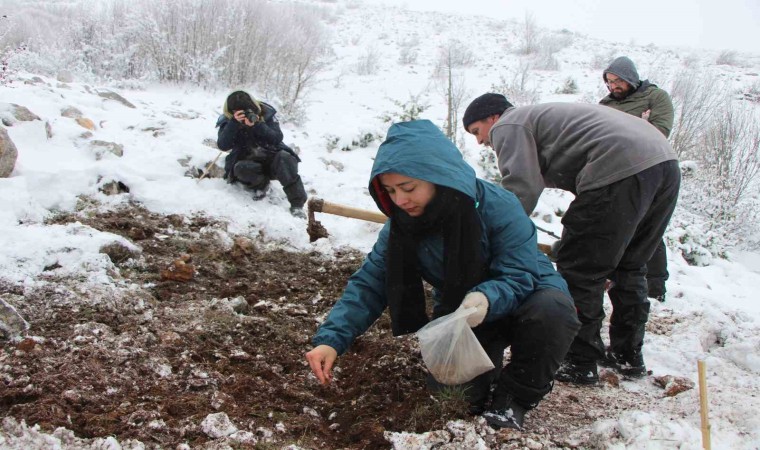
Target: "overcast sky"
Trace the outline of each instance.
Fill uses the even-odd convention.
[[[652,43],[659,46],[683,46],[697,48],[734,50],[760,54],[760,0],[648,0],[626,1],[595,0],[371,0],[367,2],[404,5],[411,10],[426,10],[456,12],[522,20],[527,12],[531,12],[539,26],[552,29],[567,29],[600,38],[627,43],[633,40],[640,45]]]

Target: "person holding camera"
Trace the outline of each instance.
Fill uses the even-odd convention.
[[[270,105],[256,100],[245,91],[235,91],[228,96],[223,107],[223,113],[217,122],[218,132],[217,146],[221,150],[226,151],[231,150],[225,161],[225,178],[231,183],[239,181],[254,191],[253,197],[257,200],[265,196],[271,179],[275,179],[280,182],[290,204],[290,211],[293,216],[300,218],[306,218],[303,208],[307,197],[297,166],[300,160],[294,151],[283,143],[283,135],[276,117],[276,110]]]

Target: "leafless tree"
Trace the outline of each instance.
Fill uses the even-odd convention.
[[[453,40],[439,49],[439,56],[436,68],[436,75],[439,81],[439,87],[447,106],[447,116],[444,122],[444,133],[452,142],[457,143],[457,136],[459,112],[463,100],[469,93],[465,85],[464,75],[458,70],[474,62],[474,55],[471,50],[459,41]]]
[[[540,32],[535,16],[531,13],[526,13],[522,23],[521,22],[519,30],[520,48],[520,52],[524,54],[532,54],[538,51],[540,39]]]

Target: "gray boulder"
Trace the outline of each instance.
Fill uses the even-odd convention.
[[[74,119],[80,118],[84,117],[81,111],[75,107],[71,106],[64,108],[61,112],[61,116]]]
[[[112,91],[104,90],[98,90],[98,95],[103,98],[116,101],[130,108],[137,108],[133,104],[120,95]]]
[[[5,128],[0,127],[0,177],[5,178],[9,177],[13,170],[18,156],[18,153],[15,145],[10,138]]]
[[[118,157],[122,157],[124,153],[123,145],[112,142],[99,140],[91,140],[90,143],[90,147],[93,151],[97,160],[101,160],[105,153],[110,153],[115,155]]]

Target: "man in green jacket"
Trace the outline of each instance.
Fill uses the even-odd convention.
[[[674,108],[670,97],[667,92],[646,80],[641,81],[633,61],[627,57],[622,56],[615,59],[603,73],[603,78],[610,94],[601,100],[600,104],[619,110],[646,120],[653,125],[667,138],[671,132],[674,120]],[[666,293],[666,280],[668,279],[666,247],[663,239],[647,264],[647,275],[648,297],[664,302]]]

